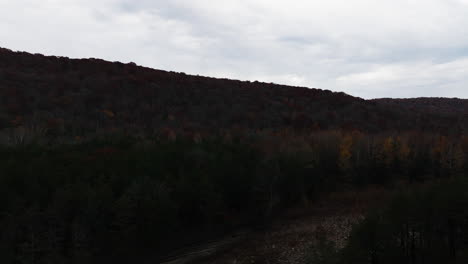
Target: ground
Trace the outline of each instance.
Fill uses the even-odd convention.
[[[288,211],[285,215],[273,223],[271,227],[264,231],[257,231],[240,234],[216,244],[216,243],[199,250],[201,257],[194,261],[190,258],[180,259],[170,263],[177,264],[187,263],[208,264],[250,264],[254,263],[263,264],[309,264],[311,255],[318,246],[318,242],[321,236],[332,242],[339,248],[344,247],[353,226],[363,220],[366,211],[371,207],[379,204],[388,197],[390,192],[381,188],[370,188],[365,190],[335,193],[323,198],[317,202]]]

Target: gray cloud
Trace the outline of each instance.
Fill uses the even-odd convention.
[[[114,61],[134,61],[139,64],[156,68],[219,77],[254,80],[329,89],[367,98],[381,97],[452,96],[468,98],[468,0],[401,0],[385,1],[363,0],[344,1],[340,0],[318,1],[296,0],[287,1],[263,0],[239,0],[235,1],[189,0],[156,1],[144,0],[43,0],[0,0],[0,46],[17,50],[75,57],[98,57]]]

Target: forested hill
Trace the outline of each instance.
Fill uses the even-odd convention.
[[[419,259],[442,263],[468,263],[464,261],[450,261],[467,252],[468,230],[466,223],[468,199],[465,180],[445,185],[439,183],[468,175],[467,100],[433,98],[367,100],[326,90],[195,76],[94,59],[74,59],[37,55],[0,49],[0,228],[0,263],[162,263],[181,249],[243,230],[269,231],[275,221],[298,230],[297,224],[283,224],[282,219],[309,214],[309,208],[333,212],[333,203],[348,209],[366,208],[368,201],[379,201],[383,188],[391,190],[413,185],[433,184],[443,187],[404,194],[386,210],[381,208],[353,232],[347,247],[335,254],[336,248],[323,239],[319,226],[306,236],[280,231],[295,241],[301,240],[309,248],[324,249],[315,255],[329,263],[368,263],[388,259],[394,263],[417,263]],[[259,248],[273,248],[262,233],[255,232],[262,242],[251,244],[254,251],[264,254]],[[370,188],[372,195],[355,200],[355,193]],[[282,241],[279,247],[293,247],[294,256],[299,244]],[[320,207],[321,199],[328,196],[331,202]],[[282,263],[281,254],[274,253],[274,259]],[[248,250],[248,264],[254,260]],[[267,258],[256,258],[263,264]],[[326,220],[335,229],[335,222]]]
[[[436,117],[437,122],[441,122],[442,120],[450,122],[445,124],[447,126],[452,126],[452,130],[463,130],[467,128],[468,120],[468,99],[448,98],[423,98],[397,99],[393,99],[385,98],[372,100],[375,102],[384,107],[393,109],[403,115],[406,113],[410,113],[413,118],[428,116]]]
[[[20,127],[28,133],[39,133],[79,137],[117,132],[141,135],[168,134],[185,135],[219,133],[230,131],[244,131],[273,130],[286,128],[300,131],[333,129],[358,130],[371,133],[392,130],[416,130],[461,132],[468,126],[468,122],[462,122],[467,114],[468,104],[466,100],[449,101],[445,99],[383,100],[367,100],[326,90],[287,86],[267,83],[218,79],[152,69],[138,66],[133,63],[126,64],[95,59],[72,59],[0,49],[0,131]]]

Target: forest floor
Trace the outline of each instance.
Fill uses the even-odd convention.
[[[301,264],[310,263],[309,259],[322,237],[334,243],[338,249],[344,247],[354,225],[361,221],[368,209],[381,203],[389,196],[390,191],[382,188],[373,187],[365,190],[335,193],[329,195],[316,202],[290,210],[277,220],[267,229],[263,231],[253,231],[235,235],[224,240],[203,246],[180,258],[167,263],[174,264],[192,263],[201,264],[250,264],[254,263],[263,264]]]

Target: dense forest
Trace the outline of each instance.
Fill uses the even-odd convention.
[[[269,223],[288,208],[306,205],[324,194],[375,185],[387,187],[421,185],[420,189],[404,192],[379,210],[371,212],[353,233],[347,247],[339,251],[332,249],[324,260],[330,263],[440,263],[441,258],[451,263],[462,263],[468,248],[466,177],[468,173],[468,100],[435,98],[366,100],[325,90],[194,76],[139,67],[134,64],[113,63],[95,59],[74,60],[61,57],[50,57],[0,49],[0,258],[2,263],[100,263],[104,262],[131,263],[158,258],[170,250],[246,227],[257,229],[268,228]]]
[[[113,63],[95,59],[74,59],[37,55],[0,49],[0,126],[4,140],[26,140],[38,136],[44,139],[66,141],[116,133],[150,137],[167,135],[189,137],[233,133],[251,134],[263,130],[274,130],[288,128],[304,132],[330,129],[357,130],[362,132],[377,133],[386,131],[397,132],[413,130],[440,132],[446,134],[463,134],[468,127],[467,116],[468,100],[450,99],[366,100],[326,90],[284,86],[276,84],[201,77],[140,67],[133,64]]]
[[[364,221],[355,227],[346,247],[338,251],[333,243],[324,239],[321,243],[319,253],[313,254],[308,263],[336,264],[341,263],[408,263],[415,264],[450,263],[467,263],[468,259],[468,186],[466,178],[462,179],[454,179],[433,184],[409,188],[399,192],[385,205],[370,212]]]

